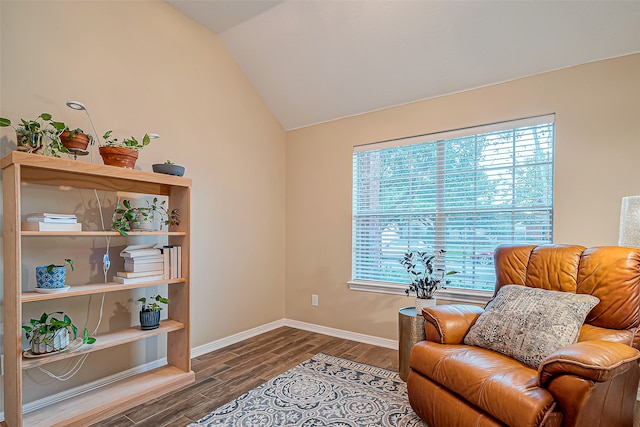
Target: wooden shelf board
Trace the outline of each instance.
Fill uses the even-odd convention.
[[[195,381],[195,374],[191,371],[185,372],[173,366],[165,366],[113,383],[92,391],[74,397],[72,401],[63,401],[29,413],[24,414],[24,425],[32,427],[41,426],[51,427],[60,426],[86,426],[135,406],[141,402],[155,398],[188,385]]]
[[[99,284],[77,285],[72,285],[68,291],[59,293],[46,294],[33,291],[22,293],[21,298],[22,302],[25,303],[53,299],[65,298],[79,296],[109,292],[115,292],[125,290],[154,286],[162,284],[175,283],[185,283],[186,279],[181,278],[177,279],[169,279],[142,283],[130,284],[120,284],[113,282]]]
[[[0,160],[0,168],[4,169],[11,164],[22,165],[24,176],[22,181],[37,182],[41,181],[30,173],[30,169],[47,170],[61,173],[57,176],[70,175],[74,176],[75,186],[82,186],[82,180],[78,175],[105,177],[155,184],[185,187],[191,187],[191,178],[180,177],[148,171],[135,170],[82,161],[57,158],[35,154],[14,151]]]
[[[22,236],[50,236],[61,237],[68,236],[72,237],[77,236],[82,236],[86,237],[95,236],[120,236],[119,232],[109,231],[93,231],[90,230],[86,231],[22,231],[20,232]],[[130,237],[139,236],[153,236],[157,235],[170,236],[186,236],[185,232],[176,231],[172,232],[132,232],[128,232]]]
[[[136,327],[96,336],[97,340],[95,344],[91,345],[84,345],[75,351],[64,353],[55,354],[50,356],[39,358],[22,358],[22,369],[28,369],[76,356],[97,351],[154,336],[182,329],[185,327],[182,323],[171,320],[162,320],[159,328],[151,330],[142,330]]]

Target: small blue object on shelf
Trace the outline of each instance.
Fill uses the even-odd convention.
[[[66,266],[54,266],[50,273],[48,270],[48,266],[36,266],[36,284],[38,288],[49,289],[64,288],[64,284],[66,279]]]

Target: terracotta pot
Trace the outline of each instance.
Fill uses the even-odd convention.
[[[137,151],[129,148],[121,147],[103,146],[99,147],[99,151],[105,165],[117,166],[130,169],[134,168],[138,155]]]
[[[72,136],[70,131],[64,131],[60,136],[60,140],[63,146],[69,149],[75,149],[86,150],[89,144],[89,139],[88,135],[84,134],[73,134]]]

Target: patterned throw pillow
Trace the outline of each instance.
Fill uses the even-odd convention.
[[[576,342],[585,319],[590,310],[598,304],[599,299],[590,295],[547,290],[517,285],[506,285],[501,288],[496,296],[479,317],[464,339],[465,344],[478,346],[498,352],[520,361],[536,369],[544,358],[554,351]]]

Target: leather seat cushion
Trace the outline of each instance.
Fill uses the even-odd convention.
[[[411,369],[439,384],[454,394],[459,396],[470,404],[484,411],[509,426],[524,426],[539,425],[555,409],[555,402],[551,394],[537,385],[537,371],[513,359],[490,350],[468,345],[444,345],[422,340],[413,347],[410,358]]]

